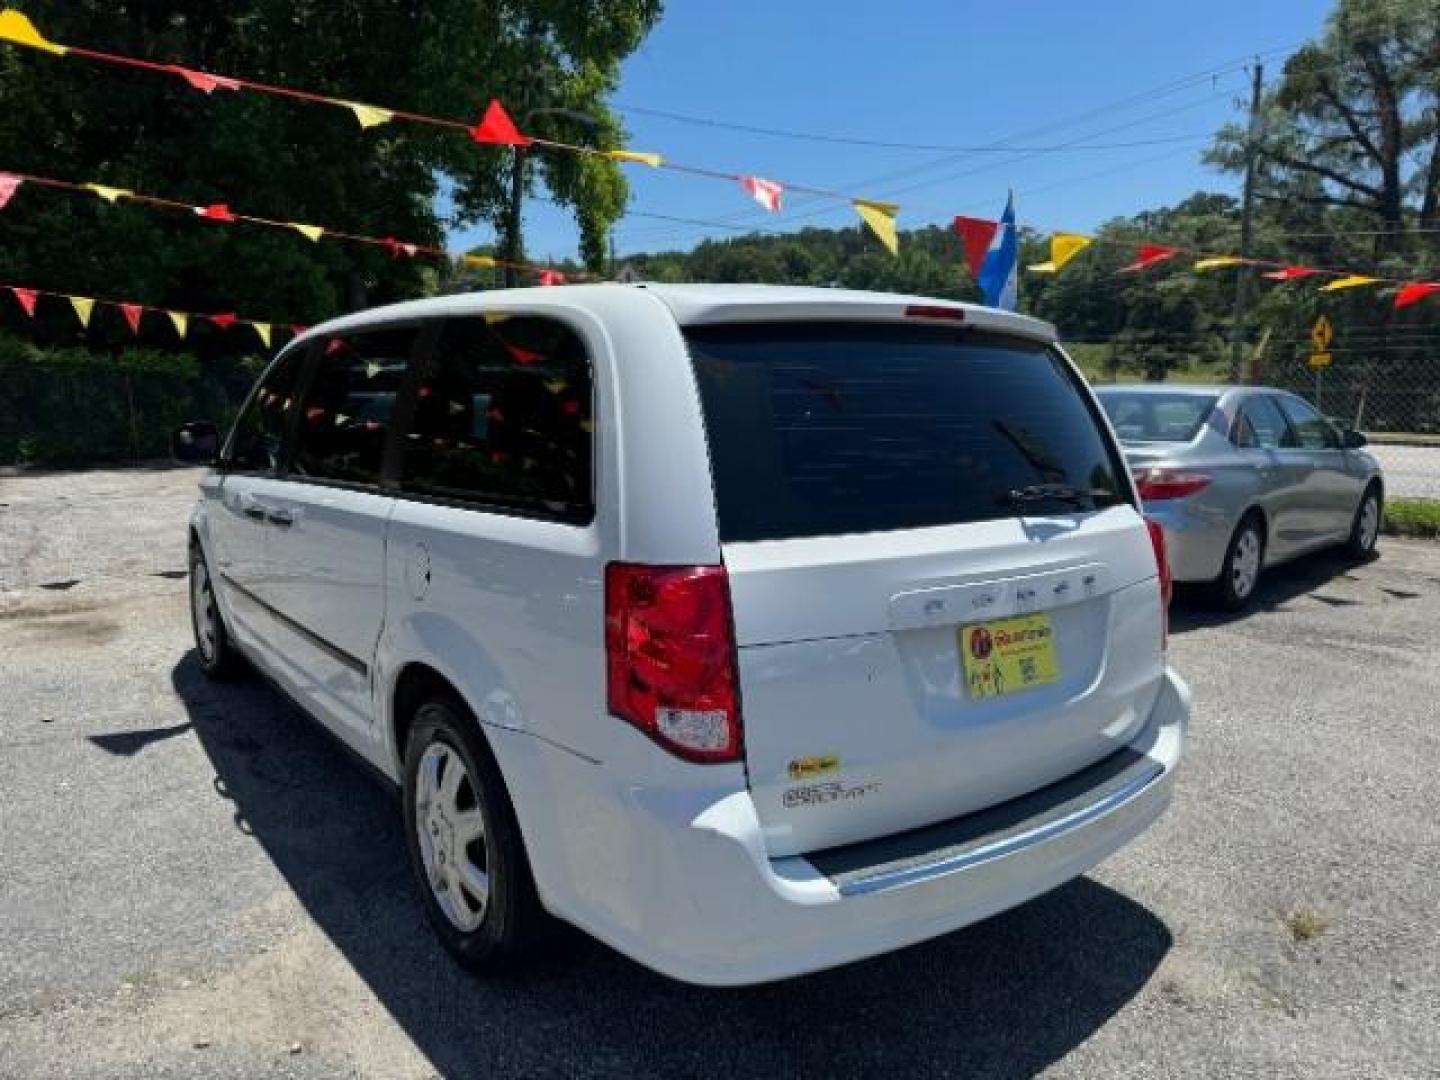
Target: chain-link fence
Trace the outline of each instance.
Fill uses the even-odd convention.
[[[1356,429],[1374,433],[1410,434],[1440,437],[1440,347],[1420,351],[1411,346],[1378,345],[1370,349],[1338,349],[1331,352],[1329,366],[1311,367],[1308,351],[1297,349],[1287,358],[1273,358],[1258,371],[1260,381],[1299,393],[1317,406],[1323,413]]]

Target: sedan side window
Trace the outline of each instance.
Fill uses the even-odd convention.
[[[1339,437],[1332,425],[1327,421],[1311,406],[1296,398],[1284,397],[1279,400],[1280,407],[1291,423],[1301,446],[1307,449],[1338,449],[1340,445]]]
[[[318,368],[304,397],[291,469],[291,476],[352,484],[379,485],[385,449],[398,394],[418,332],[414,327],[374,330],[334,336],[325,342]]]
[[[235,424],[222,457],[224,468],[244,472],[268,473],[278,470],[288,419],[293,414],[295,392],[307,349],[299,347],[279,357],[263,377]]]
[[[1247,399],[1242,406],[1236,429],[1235,440],[1239,446],[1272,449],[1294,446],[1294,441],[1285,418],[1271,399],[1264,397]]]

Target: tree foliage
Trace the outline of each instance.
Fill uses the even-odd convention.
[[[511,151],[475,145],[462,134],[394,123],[363,132],[347,112],[248,93],[201,94],[175,79],[0,46],[0,168],[148,191],[201,205],[222,200],[251,215],[439,245],[445,229],[434,200],[441,178],[454,181],[454,224],[502,220]],[[515,103],[514,112],[552,104],[583,110],[601,122],[597,137],[617,144],[621,129],[604,102],[617,81],[619,64],[659,18],[660,0],[255,0],[222,4],[196,0],[152,0],[123,6],[94,0],[30,0],[26,12],[55,40],[423,113],[475,119],[490,96]],[[305,324],[357,307],[416,295],[434,284],[421,260],[394,260],[383,249],[324,242],[242,224],[223,226],[121,202],[115,205],[27,185],[0,217],[0,280],[197,311],[231,311]],[[531,155],[554,196],[575,209],[588,259],[598,266],[605,236],[627,199],[624,178],[606,159]],[[128,331],[99,324],[89,337],[93,345],[117,344]],[[33,329],[6,303],[5,325],[17,331]]]

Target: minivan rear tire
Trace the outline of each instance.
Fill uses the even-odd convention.
[[[464,968],[486,975],[515,968],[536,946],[545,917],[537,895],[518,823],[499,768],[470,711],[454,696],[442,693],[429,697],[416,708],[405,751],[403,795],[407,847],[426,916],[445,948]],[[477,811],[484,830],[478,837],[468,837],[464,820]],[[445,783],[456,766],[463,770],[452,793],[445,794]],[[488,891],[481,902],[474,884],[481,873]],[[438,765],[429,787],[423,773]]]

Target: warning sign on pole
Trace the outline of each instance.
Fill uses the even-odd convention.
[[[1334,329],[1328,317],[1322,314],[1314,323],[1311,330],[1311,337],[1313,349],[1308,359],[1309,367],[1319,369],[1331,366],[1333,357],[1329,349],[1334,337]]]

